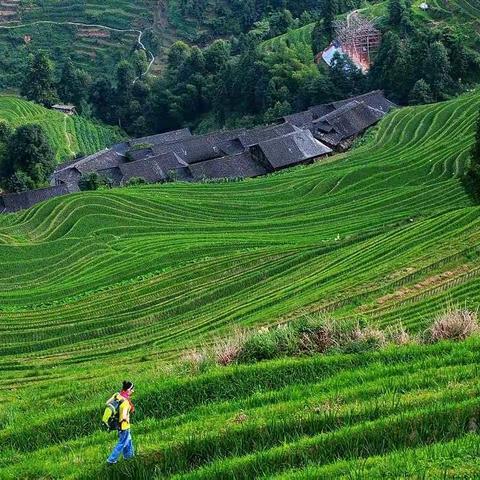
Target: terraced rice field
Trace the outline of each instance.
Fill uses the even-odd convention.
[[[0,478],[186,478],[190,479],[311,478],[382,478],[426,472],[422,478],[454,478],[452,473],[478,474],[478,338],[461,344],[404,347],[375,353],[287,360],[210,371],[197,376],[171,369],[170,361],[187,347],[204,343],[238,325],[255,326],[292,318],[306,311],[327,311],[337,317],[353,317],[387,326],[402,321],[412,332],[421,330],[449,303],[460,303],[476,310],[480,303],[480,211],[465,193],[458,176],[463,172],[472,140],[480,93],[473,93],[450,102],[393,111],[353,152],[309,166],[262,178],[233,183],[171,184],[78,194],[52,200],[30,210],[0,218],[0,401]],[[139,409],[134,430],[140,455],[135,462],[106,472],[102,464],[114,439],[97,428],[103,401],[125,376],[137,382]]]
[[[302,64],[311,69],[313,73],[317,73],[317,69],[314,62],[314,57],[317,52],[313,52],[312,47],[312,35],[314,24],[309,24],[300,28],[292,30],[286,33],[263,42],[261,48],[266,53],[288,52],[288,57],[298,60]]]
[[[69,117],[31,102],[16,97],[6,96],[0,96],[0,119],[8,122],[14,127],[31,123],[40,124],[45,130],[59,162],[64,161],[80,153],[93,153],[109,146],[120,140],[122,136],[118,129],[92,122],[80,116]]]

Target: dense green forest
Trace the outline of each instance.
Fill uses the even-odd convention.
[[[269,122],[289,113],[303,109],[310,105],[340,99],[376,88],[384,89],[389,98],[402,105],[427,103],[447,99],[466,90],[480,78],[480,57],[476,38],[466,25],[461,29],[458,24],[464,15],[459,9],[448,21],[440,21],[442,11],[432,8],[433,22],[408,0],[395,0],[374,4],[366,4],[356,0],[293,1],[289,0],[192,0],[184,2],[169,1],[168,8],[152,12],[142,3],[128,10],[123,2],[119,9],[130,14],[119,17],[123,28],[144,27],[160,16],[177,34],[168,36],[168,50],[158,28],[146,30],[146,52],[133,43],[127,57],[118,57],[115,65],[108,63],[108,69],[92,74],[91,66],[78,62],[74,52],[64,56],[43,48],[26,47],[27,60],[19,65],[18,86],[27,98],[48,105],[57,100],[75,104],[82,114],[122,127],[131,135],[139,136],[189,125],[199,131]],[[334,22],[356,7],[373,18],[383,34],[383,42],[369,73],[365,75],[346,57],[338,57],[331,69],[322,62],[314,64],[314,55],[325,48],[334,37]],[[38,61],[52,63],[43,91],[29,92],[32,78],[38,78]],[[94,15],[88,2],[79,11],[85,20],[111,23],[114,16],[107,8]],[[157,54],[155,76],[143,76],[150,59],[150,50]],[[39,19],[38,7],[25,11],[21,19],[29,20],[34,11]],[[39,51],[50,57],[39,60]]]

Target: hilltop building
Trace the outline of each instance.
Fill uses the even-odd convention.
[[[381,44],[382,38],[381,32],[376,28],[374,22],[364,17],[355,11],[349,15],[345,21],[340,21],[336,23],[335,34],[335,40],[322,52],[315,58],[318,64],[322,58],[331,67],[335,53],[348,56],[357,67],[365,73],[369,70],[373,62],[373,57],[378,50]]]
[[[70,116],[76,115],[76,109],[74,105],[54,104],[51,108],[54,110],[67,115]]]
[[[394,105],[378,90],[349,99],[311,107],[305,111],[280,118],[275,124],[248,129],[215,132],[203,135],[193,135],[188,128],[127,141],[80,159],[76,159],[58,166],[53,175],[51,188],[0,197],[0,213],[17,211],[49,198],[77,191],[82,176],[95,172],[107,179],[112,186],[123,186],[134,178],[141,178],[150,183],[178,180],[193,182],[209,180],[248,178],[260,176],[300,164],[310,163],[337,151],[345,151],[357,136],[380,120]]]

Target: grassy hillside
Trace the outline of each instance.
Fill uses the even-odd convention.
[[[312,32],[315,24],[309,24],[300,28],[291,30],[285,34],[273,38],[262,43],[261,48],[263,52],[268,53],[288,52],[288,57],[296,60],[302,64],[314,75],[318,74],[318,69],[314,62],[314,56],[315,54],[312,49]]]
[[[117,129],[92,122],[80,116],[70,117],[17,97],[7,96],[0,96],[0,119],[8,121],[14,127],[30,123],[40,124],[45,130],[59,162],[71,158],[81,152],[86,154],[95,152],[113,144],[121,139],[121,132]]]
[[[118,381],[131,376],[137,383],[139,410],[135,432],[142,457],[128,467],[131,478],[273,478],[353,478],[374,478],[418,464],[430,469],[426,478],[441,478],[461,465],[467,474],[478,471],[474,436],[479,406],[477,385],[478,339],[459,345],[409,347],[377,353],[290,360],[226,369],[191,378],[170,374],[170,360],[189,345],[201,343],[238,325],[251,326],[294,317],[309,311],[328,311],[335,317],[358,318],[385,326],[401,322],[414,332],[423,329],[437,311],[454,301],[475,310],[480,304],[480,208],[473,205],[458,179],[468,157],[480,95],[473,93],[449,102],[394,111],[354,151],[318,164],[244,182],[147,186],[80,194],[51,200],[30,210],[0,218],[0,399],[5,407],[0,413],[0,478],[115,478],[117,470],[105,473],[102,462],[114,438],[97,430],[101,405]],[[32,398],[38,412],[31,418]]]

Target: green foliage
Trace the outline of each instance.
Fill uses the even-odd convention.
[[[433,100],[431,89],[428,83],[423,79],[419,79],[415,84],[409,96],[409,105],[418,105],[431,103]]]
[[[2,176],[7,179],[5,184],[10,191],[23,191],[33,187],[40,187],[46,184],[55,167],[55,156],[44,129],[39,125],[33,124],[29,124],[18,127],[14,133],[8,138],[2,164]]]
[[[57,94],[54,85],[54,77],[53,64],[45,53],[41,51],[38,51],[32,56],[30,64],[25,76],[25,79],[22,85],[22,95],[31,100],[48,107],[52,106],[56,102]]]
[[[82,104],[87,101],[92,80],[89,74],[82,70],[76,68],[70,59],[64,63],[60,77],[56,87],[59,98],[65,103],[77,106],[77,111],[81,111]]]
[[[145,178],[140,177],[131,177],[125,185],[127,187],[144,185],[148,182],[144,179]]]
[[[105,177],[102,176],[95,172],[91,172],[82,176],[79,183],[80,190],[85,191],[95,191],[99,189],[108,185],[108,182]]]
[[[94,25],[101,25],[118,29],[135,29],[143,30],[153,27],[155,14],[159,13],[163,27],[145,33],[144,38],[147,48],[152,48],[155,53],[159,52],[161,46],[154,39],[159,35],[162,46],[176,34],[166,21],[165,13],[155,10],[156,5],[149,0],[106,0],[102,2],[91,0],[74,1],[70,0],[31,0],[14,3],[10,8],[4,7],[11,14],[8,27],[16,24],[15,28],[0,28],[0,53],[2,57],[2,70],[0,74],[0,88],[19,88],[25,78],[23,72],[28,63],[31,53],[40,50],[47,52],[55,63],[61,65],[70,58],[76,69],[82,70],[93,78],[113,71],[116,64],[124,58],[135,62],[138,34],[134,31],[123,32],[94,27],[83,27],[66,23],[75,22]],[[46,21],[60,24],[41,23]]]

